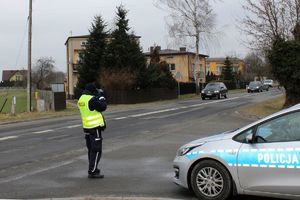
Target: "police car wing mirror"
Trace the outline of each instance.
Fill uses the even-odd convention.
[[[253,143],[253,134],[248,134],[246,137],[246,142],[249,143]]]

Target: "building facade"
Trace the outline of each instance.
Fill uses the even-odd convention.
[[[80,59],[80,54],[82,54],[85,48],[89,35],[84,35],[80,36],[74,36],[68,37],[67,41],[65,43],[66,47],[67,65],[67,78],[66,89],[67,97],[72,99],[74,96],[75,87],[76,87],[78,80],[78,75],[79,77],[78,70],[78,66]],[[110,35],[108,35],[107,38],[107,43],[109,43],[112,39]],[[139,43],[140,39],[140,36],[135,36],[136,41]]]
[[[68,38],[65,44],[66,45],[67,61],[67,84],[66,89],[67,97],[69,98],[73,98],[74,96],[74,89],[76,86],[78,79],[78,70],[77,70],[80,57],[80,55],[83,51],[85,47],[85,45],[89,36],[88,35],[84,35],[82,36],[74,36],[68,37]]]
[[[214,75],[219,76],[222,74],[222,70],[225,65],[224,65],[226,58],[209,58],[207,59],[206,60],[206,72],[212,72]],[[236,58],[229,58],[230,62],[231,61],[233,69],[233,72],[244,74],[245,70],[245,64],[243,60]]]
[[[13,82],[22,81],[24,80],[26,76],[27,70],[3,70],[2,73],[2,81],[5,82]]]
[[[193,75],[194,70],[194,68],[197,73],[198,78],[200,74],[201,73],[206,74],[205,72],[205,68],[207,55],[199,54],[199,64],[200,65],[196,66],[195,61],[196,54],[192,52],[188,52],[185,48],[180,48],[179,50],[167,49],[162,50],[159,46],[159,50],[160,60],[165,62],[169,64],[170,71],[171,71],[175,79],[179,82],[194,82],[194,73]],[[146,52],[145,55],[147,59],[147,63],[150,63],[150,59],[151,53],[154,49],[154,47],[150,47],[150,52]],[[201,82],[205,82],[205,80],[198,80]]]

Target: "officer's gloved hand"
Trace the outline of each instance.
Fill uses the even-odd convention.
[[[97,91],[96,98],[101,101],[106,101],[105,94],[103,90],[101,89],[97,89]]]
[[[96,97],[101,101],[106,101],[106,98],[103,96],[99,96],[101,97]]]

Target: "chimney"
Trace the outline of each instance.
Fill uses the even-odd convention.
[[[180,49],[180,52],[186,52],[186,47],[180,47],[179,51]]]
[[[156,47],[158,51],[161,51],[161,46],[158,46]]]

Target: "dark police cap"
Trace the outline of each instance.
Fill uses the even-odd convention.
[[[85,90],[89,91],[89,92],[93,93],[97,92],[97,89],[95,83],[89,83],[85,86]]]

